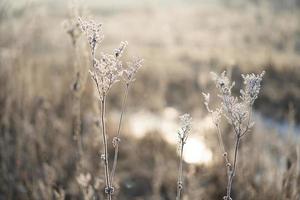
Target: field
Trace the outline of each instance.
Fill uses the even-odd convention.
[[[105,155],[110,162],[108,167],[112,168],[120,115],[124,114],[120,133],[119,156],[113,184],[114,191],[111,199],[128,200],[167,200],[176,199],[180,158],[180,138],[178,142],[179,116],[188,112],[192,118],[192,127],[184,147],[183,158],[183,181],[182,200],[207,200],[222,199],[226,193],[227,177],[217,132],[213,120],[204,103],[203,93],[211,92],[211,107],[215,108],[220,102],[211,72],[219,74],[226,70],[229,78],[236,83],[231,93],[238,96],[243,85],[241,74],[265,72],[258,97],[253,106],[252,117],[255,124],[241,141],[238,152],[237,167],[231,190],[231,199],[236,200],[300,200],[300,2],[296,0],[268,0],[256,1],[228,0],[224,1],[190,0],[96,1],[22,0],[18,1],[0,0],[0,200],[53,200],[106,199]],[[77,26],[78,16],[84,19],[92,19],[102,24],[104,38],[97,48],[96,56],[114,51],[123,40],[129,42],[121,59],[124,65],[134,57],[143,58],[142,65],[128,91],[127,105],[123,107],[124,89],[123,80],[114,84],[106,98],[106,115],[101,123],[102,100],[88,71],[95,65],[85,34]],[[220,125],[225,147],[231,161],[234,157],[234,129],[225,119]],[[105,125],[109,153],[104,154],[105,145],[101,129]]]

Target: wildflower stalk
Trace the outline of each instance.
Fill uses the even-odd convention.
[[[113,191],[110,180],[109,168],[108,153],[108,147],[106,130],[105,121],[105,117],[106,95],[102,96],[104,97],[101,101],[101,118],[102,134],[104,150],[104,155],[101,156],[102,160],[103,159],[105,167],[105,185],[106,183],[105,193],[106,193],[109,200],[111,200]]]
[[[228,173],[228,179],[227,190],[227,194],[225,198],[228,200],[232,199],[231,198],[230,196],[231,192],[232,184],[234,176],[235,176],[237,163],[238,150],[241,138],[247,133],[250,127],[251,118],[252,114],[252,110],[250,106],[249,107],[248,114],[248,118],[246,126],[244,131],[242,132],[241,128],[234,128],[234,130],[237,130],[236,134],[235,143],[234,158],[233,165],[233,169],[229,171],[231,173]]]
[[[250,106],[249,109],[248,113],[249,113],[247,124],[245,129],[240,135],[240,137],[242,137],[248,132],[252,125],[251,124],[252,110],[252,109]]]
[[[98,92],[101,115],[100,113],[102,133],[104,153],[101,154],[101,158],[104,162],[105,168],[105,189],[104,191],[107,196],[107,199],[111,200],[114,192],[114,189],[112,184],[117,164],[118,155],[122,121],[125,110],[127,99],[129,87],[129,83],[133,82],[137,71],[142,65],[142,59],[137,59],[132,62],[128,62],[128,69],[124,69],[122,65],[122,61],[120,59],[128,43],[126,42],[121,42],[119,47],[115,49],[113,54],[106,54],[102,53],[100,61],[96,57],[96,50],[99,44],[102,40],[104,36],[102,33],[102,25],[98,24],[91,20],[89,21],[85,21],[80,18],[78,20],[82,30],[86,36],[91,49],[92,65],[91,69],[89,70],[91,77],[95,84]],[[105,113],[106,105],[106,98],[111,88],[116,82],[120,81],[121,77],[123,77],[126,83],[126,87],[125,94],[122,105],[122,110],[118,127],[117,136],[113,140],[113,145],[115,149],[113,166],[111,171],[109,170],[108,149],[108,141],[105,124],[106,112]]]
[[[119,148],[119,144],[121,141],[120,136],[121,132],[121,128],[123,117],[123,116],[125,113],[125,111],[127,103],[127,99],[129,91],[129,83],[126,83],[126,87],[125,92],[123,99],[122,105],[120,118],[118,126],[117,135],[113,140],[114,152],[114,157],[113,164],[110,176],[111,178],[111,182],[113,185],[113,181],[115,174],[118,158]]]
[[[181,192],[183,188],[183,182],[182,178],[183,174],[183,157],[184,141],[182,140],[181,139],[180,144],[181,142],[180,147],[181,145],[180,150],[180,154],[179,167],[178,176],[177,187],[177,191],[176,200],[180,200],[181,198]]]
[[[73,137],[77,145],[77,148],[78,152],[77,153],[78,159],[80,162],[83,152],[83,147],[81,135],[81,121],[80,117],[81,113],[81,100],[82,92],[84,88],[85,77],[82,74],[80,66],[81,62],[79,54],[78,41],[79,38],[81,34],[79,24],[75,19],[74,21],[74,17],[78,16],[79,9],[75,4],[74,7],[71,12],[70,10],[70,15],[68,19],[64,21],[64,28],[66,32],[69,36],[70,37],[73,49],[73,63],[75,79],[73,85],[72,83],[73,99],[73,107],[74,111],[73,118]]]
[[[240,136],[236,136],[235,147],[234,154],[233,169],[230,170],[228,174],[228,179],[227,190],[227,194],[225,198],[226,200],[230,200],[232,198],[230,197],[232,185],[233,179],[235,175],[237,163],[238,148],[239,146],[241,136],[240,138]]]
[[[208,111],[211,115],[214,123],[217,128],[218,136],[219,141],[225,162],[227,170],[227,179],[226,196],[224,196],[224,200],[232,200],[231,195],[232,186],[234,177],[236,173],[237,166],[239,145],[242,137],[249,131],[254,124],[251,120],[252,112],[252,107],[254,102],[257,98],[260,90],[262,78],[264,74],[264,71],[259,75],[252,74],[242,75],[244,82],[244,89],[240,91],[241,96],[240,97],[241,101],[236,97],[231,94],[231,90],[234,85],[226,75],[226,72],[223,72],[220,76],[213,74],[215,78],[216,86],[219,90],[219,96],[221,100],[221,106],[215,110],[210,110],[209,105],[210,95],[203,93],[205,99],[204,103]],[[233,167],[229,160],[228,155],[225,149],[220,128],[221,117],[222,115],[226,118],[228,122],[232,127],[234,131],[235,135],[234,153],[233,160]]]
[[[76,43],[76,42],[73,41],[73,42],[75,53],[74,65],[76,70],[76,80],[73,87],[74,93],[74,98],[75,102],[74,102],[77,113],[76,111],[75,116],[74,133],[74,137],[77,142],[79,158],[80,161],[83,153],[83,146],[81,132],[81,117],[80,119],[81,111],[81,97],[82,93],[81,91],[80,80],[81,76],[79,68],[79,56],[78,47]]]
[[[216,124],[217,129],[218,133],[218,137],[219,143],[221,147],[222,153],[223,151],[223,156],[225,160],[225,164],[229,163],[228,156],[224,146],[224,143],[222,137],[221,131],[220,129],[220,125],[218,124]]]
[[[191,121],[192,119],[189,114],[185,114],[181,116],[180,117],[181,127],[179,131],[178,132],[179,143],[180,151],[179,170],[178,171],[177,190],[176,200],[180,200],[181,198],[182,191],[183,187],[183,156],[184,146],[186,143],[189,133],[191,129]]]

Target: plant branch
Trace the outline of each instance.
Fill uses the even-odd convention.
[[[115,147],[114,156],[113,166],[111,172],[111,184],[113,184],[113,181],[116,169],[118,159],[119,147],[120,140],[121,128],[123,117],[124,116],[127,103],[127,99],[129,90],[129,84],[126,84],[126,88],[125,93],[123,99],[122,105],[122,109],[118,126],[117,135],[114,139],[113,141],[114,149]]]
[[[80,161],[83,154],[83,146],[81,132],[81,121],[80,117],[81,113],[81,90],[80,75],[79,64],[80,66],[78,47],[75,39],[72,44],[73,44],[74,52],[74,64],[76,79],[72,88],[73,90],[74,103],[75,109],[75,113],[76,111],[74,118],[75,116],[74,123],[75,121],[74,128],[74,137],[77,143],[78,149],[78,157],[79,161]]]
[[[242,132],[240,136],[243,137],[249,130],[250,123],[252,115],[252,107],[249,107],[249,114],[247,124],[245,130],[244,129],[243,134]]]

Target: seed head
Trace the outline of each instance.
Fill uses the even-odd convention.
[[[82,20],[79,16],[78,20],[79,26],[80,24],[81,29],[85,34],[87,38],[89,44],[92,51],[93,56],[98,46],[101,42],[103,40],[104,36],[102,32],[102,24],[99,24],[92,20],[86,21],[88,20]]]
[[[126,48],[126,47],[128,44],[128,42],[126,41],[122,42],[121,42],[119,47],[115,49],[114,53],[116,58],[118,58],[122,56],[122,54]]]
[[[142,67],[143,61],[143,59],[139,58],[135,58],[131,61],[127,62],[127,67],[128,68],[124,69],[123,74],[123,78],[126,84],[130,84],[131,82],[135,81],[135,77],[138,70]]]
[[[263,77],[265,73],[265,71],[264,71],[260,74],[256,75],[252,73],[253,74],[242,75],[242,76],[244,80],[244,90],[242,90],[240,91],[241,95],[240,97],[244,102],[249,104],[252,105],[257,98],[261,87],[261,82]]]
[[[123,74],[122,61],[120,60],[122,52],[125,50],[126,44],[125,42],[122,42],[120,46],[115,52],[112,56],[112,54],[104,54],[103,52],[100,60],[94,58],[92,69],[90,71],[91,78],[95,81],[96,85],[99,95],[100,100],[103,100],[104,97],[115,83],[119,81]],[[116,52],[118,52],[118,56],[117,57]]]
[[[244,82],[244,88],[241,92],[240,98],[232,95],[231,90],[234,86],[234,83],[231,83],[230,79],[227,76],[225,71],[220,75],[213,73],[212,74],[218,89],[218,96],[221,101],[221,106],[214,110],[210,109],[209,106],[210,94],[202,93],[204,97],[204,103],[207,109],[212,115],[213,120],[214,124],[218,125],[221,119],[221,115],[223,115],[233,127],[236,134],[245,134],[242,132],[246,132],[254,125],[250,120],[250,113],[254,102],[258,96],[260,90],[261,84],[262,79],[265,72],[264,71],[258,75],[252,74],[242,75]]]
[[[191,129],[192,125],[192,119],[190,115],[188,114],[184,114],[179,117],[180,121],[181,128],[180,129],[178,132],[178,136],[180,140],[181,141],[185,142]]]
[[[234,81],[232,84],[231,82],[227,75],[226,71],[224,71],[220,76],[212,72],[213,73],[211,73],[216,84],[216,86],[219,90],[222,95],[231,95],[231,90],[234,86],[235,85]]]

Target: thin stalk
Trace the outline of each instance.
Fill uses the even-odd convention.
[[[185,141],[181,140],[180,158],[179,165],[178,177],[177,186],[177,191],[176,200],[180,200],[181,198],[181,192],[183,188],[182,176],[183,172],[183,154],[184,142]]]
[[[228,165],[229,161],[227,153],[225,149],[224,143],[222,138],[221,129],[220,131],[220,126],[219,124],[215,125],[217,126],[218,134],[219,143],[221,147],[221,151],[223,152],[223,156],[225,160],[225,164]]]
[[[251,121],[252,113],[252,109],[250,106],[248,113],[249,111],[249,114],[247,124],[245,129],[243,133],[241,133],[240,137],[241,135],[241,137],[245,135],[249,130],[249,126]]]
[[[77,143],[78,153],[77,151],[79,163],[80,162],[83,154],[83,146],[81,132],[81,121],[80,117],[81,113],[81,92],[82,88],[80,81],[80,74],[79,65],[80,67],[79,52],[78,47],[75,39],[73,38],[72,37],[72,41],[74,52],[74,66],[76,79],[74,84],[73,87],[73,94],[75,110],[74,123],[74,138]]]
[[[241,136],[239,134],[236,138],[235,148],[234,155],[233,169],[231,171],[228,175],[229,176],[228,178],[227,193],[226,198],[227,200],[231,200],[231,197],[230,197],[232,185],[233,179],[235,175],[237,162],[238,149],[240,141]]]
[[[114,157],[113,166],[111,172],[111,181],[110,179],[111,184],[113,184],[113,180],[115,175],[116,168],[118,159],[119,147],[120,140],[121,128],[123,117],[124,116],[127,103],[127,99],[129,90],[129,85],[127,82],[126,87],[125,93],[124,95],[122,105],[122,109],[118,126],[117,135],[114,139],[116,141],[113,141],[114,147]]]
[[[102,133],[103,141],[104,151],[104,155],[105,173],[105,177],[106,189],[105,191],[109,200],[111,200],[112,196],[111,192],[110,191],[111,187],[109,170],[108,155],[108,148],[107,139],[105,123],[105,100],[106,102],[105,94],[103,98],[101,101],[101,115]]]
[[[81,121],[80,117],[81,113],[80,98],[78,98],[76,103],[77,104],[76,106],[78,110],[77,111],[75,118],[76,118],[75,121],[75,138],[77,142],[79,158],[80,161],[83,154],[83,145],[81,133]]]
[[[225,163],[225,165],[227,169],[227,173],[228,183],[230,182],[230,175],[232,170],[231,169],[231,165],[228,158],[228,154],[225,150],[224,143],[223,141],[221,132],[219,124],[216,124],[216,125],[218,132],[218,137],[221,148],[222,152],[223,150],[223,155]],[[227,187],[227,192],[228,190],[228,185]]]
[[[105,194],[107,195],[107,199],[110,200],[112,200],[112,196],[113,190],[110,180],[109,168],[108,153],[108,147],[106,130],[105,121],[106,111],[105,113],[106,103],[106,96],[105,92],[104,94],[101,93],[99,88],[100,86],[98,82],[98,81],[95,80],[95,82],[97,89],[100,98],[102,98],[100,102],[101,118],[102,134],[104,151],[104,155],[103,157],[101,156],[104,162],[105,172]],[[92,63],[94,67],[95,65],[95,49],[92,49],[92,56],[93,60]]]

